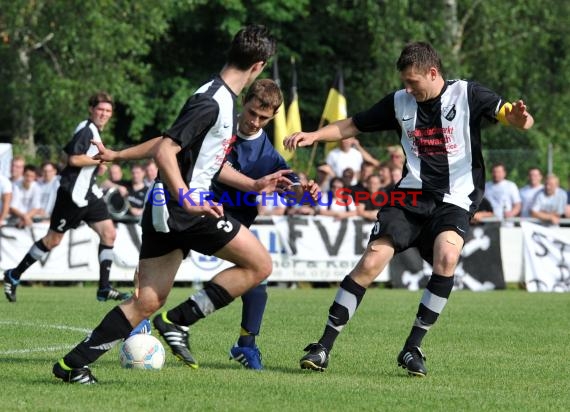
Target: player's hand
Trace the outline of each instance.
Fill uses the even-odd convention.
[[[292,182],[287,178],[284,175],[292,173],[292,170],[288,169],[286,170],[281,170],[256,180],[254,184],[254,191],[261,193],[265,192],[267,193],[271,193],[275,191],[280,187],[292,185]]]
[[[183,207],[187,213],[193,215],[208,216],[216,218],[220,218],[224,216],[223,205],[219,204],[212,203],[211,205],[209,201],[204,201],[202,205],[197,202],[193,205],[189,202],[185,201]]]
[[[108,149],[104,146],[102,142],[98,141],[91,140],[91,143],[96,146],[99,152],[99,153],[94,156],[93,157],[94,160],[98,160],[101,162],[112,162],[116,160],[117,154],[117,152],[110,149]]]
[[[311,197],[315,203],[319,200],[319,196],[321,192],[319,185],[312,180],[309,180],[307,183],[302,185],[302,187],[303,191],[309,193]]]
[[[531,117],[523,100],[519,100],[513,103],[511,108],[507,107],[505,109],[505,117],[511,125],[520,129],[528,128],[527,123]]]
[[[299,147],[303,147],[310,146],[315,142],[316,138],[313,133],[298,132],[291,135],[284,139],[284,147],[289,150],[292,151]]]

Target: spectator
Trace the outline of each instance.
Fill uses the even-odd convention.
[[[126,188],[128,193],[127,198],[129,207],[128,208],[127,215],[138,219],[142,216],[146,194],[149,188],[144,182],[145,174],[144,170],[141,165],[135,164],[131,166],[131,181],[127,183]]]
[[[107,179],[102,182],[100,186],[103,191],[105,192],[112,188],[117,188],[122,196],[125,197],[129,194],[128,193],[126,188],[130,181],[123,179],[123,173],[121,165],[114,163],[107,168]]]
[[[352,183],[354,180],[355,173],[353,169],[349,168],[346,168],[342,173],[341,178],[343,182],[344,186],[344,187],[349,188],[354,185]]]
[[[354,171],[359,171],[364,160],[362,154],[358,149],[354,147],[355,143],[355,137],[350,137],[340,141],[340,146],[330,151],[326,158],[326,162],[332,169],[336,177],[340,177],[346,168],[350,168]],[[358,182],[359,176],[356,172],[350,185],[354,185]]]
[[[521,212],[520,216],[525,218],[531,216],[531,209],[534,199],[538,192],[543,189],[542,181],[543,177],[542,173],[539,168],[535,167],[531,167],[528,171],[528,184],[521,188],[519,192],[521,200]]]
[[[363,202],[360,202],[356,205],[358,217],[359,216],[368,221],[376,221],[378,212],[384,199],[383,194],[379,192],[382,191],[380,175],[374,174],[368,177],[366,184],[368,193],[371,196]]]
[[[399,183],[403,176],[403,170],[398,164],[394,163],[390,166],[390,174],[392,182],[392,186],[396,186]]]
[[[383,163],[379,166],[378,170],[378,174],[380,178],[380,182],[382,190],[383,189],[387,189],[391,188],[394,184],[393,180],[392,179],[392,175],[390,165],[389,163]]]
[[[317,168],[317,176],[315,182],[319,185],[321,192],[325,192],[329,190],[330,186],[330,181],[335,175],[335,174],[331,167],[326,163],[322,163]]]
[[[318,214],[326,216],[331,216],[338,220],[343,219],[357,215],[356,207],[348,188],[344,192],[345,187],[342,178],[336,177],[331,180],[330,191],[326,192],[323,197],[321,204],[318,210]]]
[[[23,179],[25,163],[25,160],[23,156],[17,156],[13,157],[11,164],[11,175],[10,180],[12,183],[21,182]]]
[[[27,164],[24,168],[23,180],[13,183],[13,195],[10,208],[10,222],[20,228],[28,227],[32,225],[35,218],[41,217],[46,214],[41,208],[41,190],[39,184],[36,182],[37,174],[35,166]]]
[[[0,224],[1,226],[5,225],[8,218],[10,214],[10,208],[12,197],[12,183],[7,177],[0,173]]]
[[[483,219],[490,218],[494,217],[493,207],[487,198],[483,197],[480,204],[470,221],[470,225],[478,225],[482,224]]]
[[[41,190],[41,207],[45,214],[43,217],[49,219],[52,213],[60,183],[60,178],[56,164],[48,161],[41,165],[42,179],[38,182]]]
[[[150,160],[146,163],[144,171],[145,171],[145,185],[149,187],[151,187],[155,180],[158,174],[158,168],[156,164],[152,158],[151,160]]]
[[[359,175],[359,180],[356,185],[346,185],[351,186],[351,190],[356,191],[363,191],[367,190],[367,183],[368,177],[376,173],[376,167],[374,164],[367,161],[364,161],[362,164]],[[378,163],[378,168],[380,165]]]
[[[390,162],[394,164],[397,168],[402,169],[403,169],[405,161],[405,155],[403,150],[401,146],[399,145],[395,145],[393,146],[389,146],[387,149],[388,152],[390,157]]]
[[[285,214],[290,215],[300,215],[311,216],[317,213],[317,205],[312,201],[302,203],[304,202],[297,202],[292,206],[286,207]],[[305,173],[299,172],[298,175],[300,184],[305,187],[308,183],[308,177]],[[285,202],[287,200],[282,200]]]
[[[570,218],[570,175],[568,178],[568,182],[567,199],[568,199],[565,211],[565,216],[566,218]]]
[[[553,174],[549,174],[546,179],[544,189],[537,194],[531,208],[531,216],[538,219],[545,225],[553,225],[558,226],[560,219],[564,214],[566,205],[568,204],[567,193],[559,187],[559,180],[557,176]]]
[[[515,183],[506,179],[506,169],[503,163],[497,163],[492,166],[492,181],[486,183],[485,188],[485,195],[493,207],[493,211],[496,217],[500,219],[515,217],[520,213],[521,207],[521,201],[519,192]]]

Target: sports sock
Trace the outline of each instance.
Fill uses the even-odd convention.
[[[46,256],[49,251],[42,241],[42,238],[34,243],[22,260],[14,270],[10,274],[13,279],[19,280],[22,274],[32,265],[38,260]]]
[[[98,256],[99,262],[99,273],[100,271],[99,280],[99,289],[102,290],[107,289],[111,287],[109,281],[111,266],[114,258],[113,253],[113,246],[107,246],[99,243],[99,252]]]
[[[319,341],[330,353],[337,337],[347,323],[354,314],[362,299],[367,289],[356,283],[351,277],[346,276],[341,283],[334,301],[329,310],[328,320],[323,335]]]
[[[262,321],[268,297],[267,292],[267,284],[265,283],[255,287],[242,296],[242,316],[240,336],[238,340],[238,346],[248,346],[253,347],[255,344],[255,336],[259,335]]]
[[[228,293],[226,289],[219,285],[212,282],[207,282],[202,290],[198,291],[187,300],[176,307],[167,312],[166,316],[168,320],[175,324],[185,326],[189,326],[193,324],[217,310],[230,304],[234,298]]]
[[[423,293],[416,317],[409,336],[406,341],[405,348],[420,347],[423,339],[428,331],[437,320],[444,308],[447,302],[454,284],[454,276],[448,277],[433,273]]]
[[[101,322],[84,341],[80,343],[66,355],[63,358],[64,364],[71,368],[80,368],[93,362],[105,353],[121,340],[127,338],[133,328],[122,311],[119,306],[116,306],[105,316]]]

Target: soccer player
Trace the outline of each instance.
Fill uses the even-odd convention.
[[[425,357],[421,349],[422,340],[444,309],[453,286],[453,277],[468,228],[470,216],[474,213],[483,195],[485,181],[483,159],[481,151],[481,121],[483,117],[524,130],[531,128],[534,121],[522,99],[511,105],[494,92],[474,82],[444,79],[440,57],[431,45],[421,42],[405,45],[397,63],[404,89],[388,94],[368,110],[331,124],[312,133],[295,133],[286,139],[285,144],[288,149],[312,145],[316,141],[335,141],[365,132],[395,130],[407,157],[403,177],[396,187],[401,191],[421,190],[422,194],[416,197],[407,195],[403,204],[385,205],[379,212],[366,249],[359,263],[342,282],[329,312],[327,324],[320,340],[307,346],[300,362],[300,367],[323,372],[328,366],[330,352],[337,337],[354,313],[362,300],[366,289],[383,270],[395,254],[417,245],[423,258],[433,266],[433,273],[424,292],[410,333],[396,361],[412,375],[426,376]]]
[[[258,179],[277,171],[290,169],[283,157],[274,148],[266,132],[263,128],[273,119],[283,100],[279,86],[271,79],[262,79],[254,82],[248,90],[243,100],[243,110],[238,119],[237,139],[226,160],[226,167],[230,166],[252,179]],[[259,334],[267,300],[267,283],[263,282],[241,296],[243,304],[240,336],[237,342],[230,350],[230,358],[239,362],[249,369],[262,369],[261,355],[254,338]],[[257,204],[262,205],[278,198],[277,193],[270,197],[256,199],[254,195],[244,193],[217,179],[213,182],[215,198],[224,201],[224,211],[245,226],[250,228],[258,214]],[[307,187],[302,187],[297,175],[288,173],[287,178],[293,183],[291,196],[294,192],[293,202],[301,201],[307,189],[315,195],[320,188],[313,182],[309,182]]]
[[[272,262],[268,252],[254,235],[234,218],[224,215],[223,206],[206,201],[201,196],[210,190],[212,180],[219,171],[236,135],[235,101],[240,92],[254,81],[275,51],[275,41],[264,26],[250,25],[240,30],[234,37],[227,56],[226,63],[219,74],[199,88],[187,101],[171,128],[160,136],[138,145],[118,152],[107,150],[99,143],[100,159],[104,161],[131,160],[153,157],[159,167],[159,176],[152,188],[141,220],[143,235],[134,296],[108,312],[93,332],[53,366],[53,374],[62,381],[89,384],[97,382],[88,366],[105,353],[117,342],[129,336],[133,328],[163,306],[172,287],[178,268],[191,249],[232,262],[234,266],[220,272],[198,292],[176,307],[155,317],[153,323],[174,354],[188,366],[194,368],[198,366],[190,351],[188,339],[188,327],[217,310],[229,305],[233,300],[261,282],[272,272]],[[224,173],[234,177],[235,183],[242,190],[269,190],[281,183],[284,172],[279,172],[255,182],[227,166]]]
[[[101,191],[95,182],[97,169],[99,162],[91,157],[97,154],[97,146],[92,141],[101,142],[101,133],[113,114],[113,99],[107,92],[98,92],[89,98],[89,118],[78,125],[70,142],[63,149],[68,156],[67,165],[61,173],[61,179],[54,207],[50,219],[50,227],[47,234],[41,239],[35,242],[19,264],[14,268],[6,270],[4,274],[4,294],[10,302],[16,302],[16,291],[22,275],[30,266],[47,255],[53,248],[59,245],[68,230],[78,227],[82,221],[86,222],[100,237],[99,252],[99,286],[96,296],[99,301],[116,300],[123,300],[130,297],[130,293],[120,292],[111,286],[109,278],[113,257],[113,249],[116,233]]]

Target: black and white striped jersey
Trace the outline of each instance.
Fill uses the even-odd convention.
[[[78,207],[85,207],[91,202],[102,197],[102,193],[100,189],[96,184],[96,179],[97,165],[78,167],[72,166],[68,164],[62,171],[61,176],[60,186],[70,194],[73,201]],[[63,149],[68,156],[85,154],[92,157],[98,153],[97,147],[91,143],[91,140],[97,141],[101,141],[100,132],[96,125],[89,119],[80,123],[76,128],[71,141]]]
[[[220,169],[236,137],[237,114],[235,104],[237,97],[218,75],[215,78],[202,86],[188,99],[171,128],[164,132],[164,136],[172,139],[181,146],[182,150],[177,155],[178,164],[181,174],[192,193],[192,197],[198,205],[201,196],[211,191],[212,180]],[[175,219],[168,219],[168,226],[176,230],[185,230],[191,220],[188,215],[178,203],[175,196],[169,196],[168,207],[168,213]]]
[[[443,202],[454,204],[471,212],[475,211],[484,193],[485,171],[481,147],[481,122],[484,117],[494,122],[499,111],[504,102],[499,95],[475,82],[460,80],[446,81],[441,93],[438,97],[424,102],[417,102],[413,96],[404,90],[397,91],[386,96],[368,110],[357,114],[353,118],[355,126],[362,132],[369,132],[385,130],[396,130],[400,137],[400,142],[406,154],[406,164],[398,187],[404,189],[419,189],[439,194]]]

